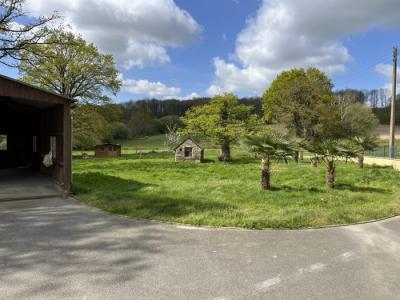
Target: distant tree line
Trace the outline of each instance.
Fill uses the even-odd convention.
[[[173,127],[179,129],[185,127],[182,119],[189,110],[196,107],[200,107],[210,104],[211,98],[204,97],[189,100],[167,99],[169,100],[146,99],[115,104],[108,103],[100,105],[87,104],[83,104],[75,110],[75,126],[76,128],[74,148],[81,149],[91,148],[95,143],[117,141],[137,137],[141,137],[167,133],[168,129]],[[364,91],[352,89],[347,89],[334,92],[338,107],[341,109],[340,113],[343,119],[357,119],[357,109],[354,105],[349,109],[350,104],[369,105],[382,125],[389,122],[390,101],[381,90]],[[260,117],[264,116],[262,101],[261,97],[238,98],[238,103],[249,106],[252,114]],[[93,132],[89,140],[84,132]],[[400,116],[400,100],[397,106],[398,113]],[[400,124],[400,118],[396,121]],[[364,106],[360,106],[360,110]]]
[[[167,133],[169,127],[179,129],[185,127],[182,118],[190,109],[196,107],[203,107],[211,102],[211,98],[198,98],[189,100],[182,100],[172,99],[164,100],[150,99],[126,102],[117,104],[107,103],[101,105],[91,104],[80,104],[74,110],[74,149],[91,149],[95,144],[103,142],[110,142],[134,138]],[[248,106],[251,113],[260,116],[262,115],[262,102],[260,97],[255,98],[242,98],[238,100],[239,103]]]

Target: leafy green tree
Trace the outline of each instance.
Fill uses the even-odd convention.
[[[299,138],[310,139],[316,135],[317,125],[321,124],[327,117],[321,118],[327,108],[332,105],[334,100],[333,87],[331,80],[322,72],[314,68],[310,68],[306,70],[302,69],[294,69],[283,72],[274,80],[263,96],[263,108],[266,121],[275,121],[285,126],[289,132]]]
[[[80,105],[74,110],[73,117],[74,121],[73,132],[73,148],[79,150],[88,150],[92,149],[97,144],[101,143],[108,135],[109,129],[105,120],[96,107],[92,105]]]
[[[132,136],[143,136],[150,135],[158,133],[158,129],[159,125],[156,120],[154,120],[150,113],[145,105],[138,105],[132,113],[130,120],[128,123],[128,127],[130,128]]]
[[[98,106],[98,110],[99,112],[104,118],[108,123],[121,122],[122,122],[123,118],[123,113],[122,106],[118,104],[108,103]]]
[[[203,106],[192,107],[185,115],[182,120],[186,127],[183,131],[184,134],[193,135],[202,135],[207,137],[219,144],[221,149],[221,153],[219,159],[221,161],[231,161],[231,144],[237,141],[255,127],[257,120],[256,116],[251,113],[253,107],[239,104],[238,99],[235,95],[227,93],[223,95],[215,96],[210,103]]]
[[[343,136],[348,137],[355,137],[370,136],[375,131],[379,124],[378,120],[370,108],[365,105],[358,103],[347,106],[341,118],[343,132]]]
[[[122,84],[115,66],[114,60],[112,55],[100,53],[95,45],[87,43],[81,36],[77,36],[70,32],[58,30],[45,38],[45,44],[41,45],[32,45],[23,52],[21,57],[22,59],[19,69],[22,76],[22,80],[79,101],[83,103],[104,103],[110,101],[110,95],[116,95]]]
[[[113,140],[125,140],[129,139],[130,135],[130,133],[129,129],[126,124],[125,124],[121,122],[113,122],[112,124],[111,122],[110,128],[112,139]]]
[[[255,153],[261,157],[261,188],[264,190],[270,190],[271,188],[270,182],[271,174],[271,162],[273,159],[280,160],[287,162],[288,158],[292,157],[294,155],[293,144],[288,137],[282,134],[275,132],[269,132],[271,133],[260,135],[256,135],[247,137],[246,144],[250,146],[251,151]]]

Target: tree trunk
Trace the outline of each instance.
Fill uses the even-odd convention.
[[[271,186],[270,185],[270,161],[267,157],[266,159],[262,159],[261,164],[261,171],[262,169],[261,178],[261,188],[264,190],[270,190]]]
[[[299,161],[299,151],[295,151],[294,154],[294,159],[297,164]]]
[[[327,185],[329,189],[334,189],[335,183],[335,162],[333,161],[328,161],[327,179]]]
[[[299,153],[299,160],[303,161],[304,159],[304,153],[305,152],[301,151]]]
[[[224,142],[223,144],[222,142],[220,154],[219,161],[231,161],[231,157],[230,144],[229,142]]]
[[[364,168],[364,155],[362,154],[358,156],[358,165],[360,168]]]

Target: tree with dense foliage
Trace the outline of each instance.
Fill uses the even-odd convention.
[[[118,104],[111,103],[107,103],[102,105],[98,106],[98,110],[99,112],[104,118],[108,123],[121,122],[122,122],[123,111],[122,110],[122,106]]]
[[[271,161],[275,159],[280,160],[287,162],[288,158],[293,157],[294,153],[294,146],[288,137],[282,134],[275,132],[271,132],[266,134],[260,135],[249,136],[246,140],[246,144],[250,146],[251,151],[255,153],[261,157],[261,188],[264,190],[270,190],[271,188],[270,182],[271,174]]]
[[[191,135],[202,135],[211,139],[220,145],[221,153],[219,159],[221,161],[231,161],[231,144],[247,134],[250,130],[254,128],[257,122],[257,117],[252,112],[252,107],[250,106],[239,104],[238,99],[235,95],[228,93],[227,94],[215,96],[210,103],[203,106],[192,107],[185,115],[182,120],[186,127],[183,131],[184,134]]]
[[[128,127],[130,128],[132,136],[145,136],[154,134],[158,132],[158,123],[151,115],[148,111],[146,105],[138,105],[136,109],[132,113],[131,117],[128,123]]]
[[[110,95],[116,95],[120,88],[122,83],[112,55],[100,53],[95,45],[87,43],[81,36],[77,36],[70,32],[57,30],[45,39],[45,44],[39,45],[30,45],[22,54],[22,59],[19,69],[22,76],[22,80],[73,99],[78,100],[83,103],[105,103],[110,101]]]
[[[79,150],[87,150],[92,149],[97,144],[102,143],[109,133],[109,128],[107,123],[102,115],[98,111],[98,107],[91,105],[79,105],[74,111],[73,142],[73,148]]]
[[[110,135],[112,140],[126,140],[130,138],[130,131],[126,124],[125,124],[121,122],[114,122],[110,124]]]
[[[0,0],[0,63],[12,67],[16,67],[21,59],[24,60],[27,58],[21,58],[22,52],[30,52],[31,56],[35,56],[39,55],[32,46],[47,43],[43,40],[52,32],[49,28],[52,24],[51,23],[59,17],[56,13],[49,16],[40,16],[37,18],[31,18],[23,8],[25,0]],[[21,24],[21,20],[24,20],[24,24]]]
[[[263,96],[263,108],[266,121],[275,121],[285,126],[292,135],[306,139],[310,139],[316,134],[316,126],[322,123],[321,115],[329,104],[334,101],[333,85],[330,79],[322,72],[314,68],[305,69],[294,69],[283,72],[274,80]]]
[[[343,110],[343,114],[341,118],[342,128],[343,132],[342,134],[346,137],[364,136],[368,136],[372,134],[379,125],[379,121],[373,113],[371,109],[365,105],[359,103],[355,103],[348,106]]]

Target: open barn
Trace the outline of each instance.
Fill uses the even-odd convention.
[[[71,186],[71,109],[72,100],[4,76],[0,76],[0,200],[22,198],[36,198],[69,193]]]

